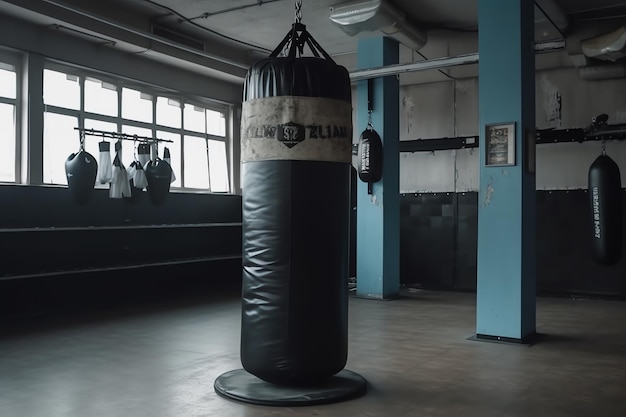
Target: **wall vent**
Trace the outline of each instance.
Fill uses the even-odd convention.
[[[154,35],[158,36],[176,43],[187,46],[194,49],[205,52],[205,43],[201,40],[192,37],[188,35],[175,30],[165,26],[156,24],[152,24],[151,30]]]

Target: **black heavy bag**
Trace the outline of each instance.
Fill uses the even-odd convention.
[[[98,170],[98,165],[96,160],[91,154],[81,149],[78,153],[73,153],[65,160],[65,169],[68,187],[69,190],[72,195],[75,202],[82,204],[90,200],[94,187]]]
[[[347,281],[352,120],[350,79],[346,69],[335,64],[330,57],[296,57],[292,49],[288,57],[276,57],[280,44],[271,56],[254,64],[248,72],[245,82],[242,115],[242,166],[243,264],[241,361],[247,371],[268,382],[290,386],[314,384],[326,380],[344,368],[347,357]],[[295,24],[293,36],[307,35],[303,25]]]
[[[146,163],[145,174],[147,182],[147,189],[151,202],[155,205],[160,205],[164,203],[168,195],[170,189],[171,169],[170,165],[165,161],[159,158],[157,158]]]
[[[372,193],[371,183],[381,181],[383,170],[383,148],[382,141],[378,133],[369,127],[361,133],[358,148],[358,175],[361,180],[368,183],[368,194]]]
[[[588,188],[592,228],[592,256],[598,263],[609,265],[618,262],[621,256],[622,246],[621,180],[619,167],[609,156],[602,154],[594,161],[589,170],[588,177]]]

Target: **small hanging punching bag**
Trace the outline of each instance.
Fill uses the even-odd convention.
[[[146,164],[145,173],[147,184],[147,189],[151,202],[156,205],[161,205],[166,201],[170,188],[171,173],[172,171],[170,165],[165,161],[157,157],[156,159],[150,161]]]
[[[621,201],[622,197],[620,171],[616,163],[603,152],[591,165],[588,174],[588,189],[591,219],[592,253],[593,258],[600,264],[609,265],[617,263],[621,257],[622,247],[622,222]]]
[[[65,168],[68,188],[76,203],[83,204],[90,200],[95,185],[98,168],[97,160],[89,153],[84,150],[81,144],[81,150],[77,153],[73,153],[65,160]]]
[[[352,122],[351,89],[348,70],[336,64],[308,33],[299,21],[269,57],[254,64],[245,78],[241,128],[242,146],[243,283],[242,298],[241,361],[246,371],[270,383],[290,386],[315,384],[326,380],[344,368],[347,357],[347,300],[349,217]],[[301,56],[306,43],[314,52],[315,57]],[[287,46],[288,56],[277,56]]]
[[[368,193],[372,195],[372,184],[381,180],[383,171],[383,148],[382,141],[378,133],[373,128],[369,127],[363,131],[360,137],[358,148],[358,174],[360,179],[368,184]]]

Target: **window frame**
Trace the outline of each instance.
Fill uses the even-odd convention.
[[[14,153],[14,177],[13,181],[6,181],[0,180],[1,184],[17,184],[21,182],[22,152],[22,145],[21,141],[22,135],[22,128],[23,92],[23,59],[20,53],[0,47],[0,62],[10,65],[14,68],[16,76],[16,98],[14,99],[4,97],[0,97],[0,103],[14,105],[14,132],[15,136]]]
[[[231,106],[213,101],[208,98],[192,97],[163,87],[111,75],[95,70],[80,68],[50,60],[45,60],[44,69],[62,72],[78,76],[80,87],[80,109],[76,110],[64,108],[52,105],[44,104],[44,112],[50,112],[74,116],[78,117],[79,128],[83,128],[85,119],[98,120],[115,123],[119,132],[123,125],[133,126],[150,129],[152,136],[158,139],[157,132],[162,131],[180,135],[180,147],[180,186],[172,187],[172,189],[182,192],[209,193],[215,192],[210,189],[189,187],[185,186],[185,179],[184,168],[185,162],[184,143],[186,135],[201,136],[206,140],[212,140],[224,142],[225,146],[226,170],[225,174],[228,182],[228,191],[216,191],[218,193],[234,194],[234,188],[231,176],[231,167],[233,163],[229,150],[229,145],[232,140],[232,133],[228,121],[230,116]],[[86,78],[95,79],[115,86],[118,97],[118,103],[117,116],[110,116],[85,111],[85,82]],[[152,122],[143,122],[123,118],[122,88],[134,89],[151,96],[152,112]],[[176,128],[157,124],[157,97],[161,97],[177,101],[181,107],[181,128]],[[187,103],[205,109],[205,129],[203,133],[184,129],[184,107]],[[207,133],[206,110],[216,111],[222,114],[224,119],[224,136],[215,135]],[[160,144],[158,152],[162,155],[163,148],[166,144]]]

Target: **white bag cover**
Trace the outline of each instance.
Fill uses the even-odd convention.
[[[133,178],[134,182],[134,187],[141,189],[143,189],[148,186],[147,178],[145,172],[145,171],[141,166],[139,163],[136,167],[136,170]]]
[[[109,197],[114,199],[118,199],[122,198],[122,189],[123,185],[121,181],[122,180],[121,175],[121,167],[117,165],[113,165],[112,170],[112,179],[110,183],[110,188]]]
[[[110,150],[110,143],[102,140],[99,144],[99,151],[98,172],[97,176],[98,180],[101,184],[105,184],[110,182],[112,178],[112,170]]]
[[[121,162],[119,154],[117,154],[114,160],[112,167],[112,180],[111,180],[109,197],[111,198],[118,199],[124,197],[131,197],[131,193],[129,179],[128,175],[125,168]]]
[[[138,145],[137,160],[140,164],[141,163],[142,168],[146,168],[147,164],[150,160],[150,147],[147,143],[143,143]]]
[[[164,158],[163,158],[170,166],[171,168],[171,157],[169,149],[166,146],[164,149]],[[173,169],[171,169],[171,181],[169,182],[173,183],[176,179]]]
[[[130,166],[126,169],[128,178],[129,178],[129,181],[132,180],[134,181],[135,176],[137,168],[136,168],[138,163],[137,161],[133,161]]]

